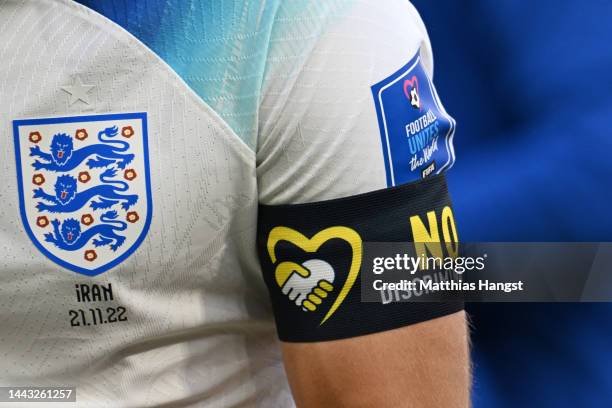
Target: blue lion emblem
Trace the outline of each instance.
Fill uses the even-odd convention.
[[[91,156],[96,156],[85,163],[90,169],[106,167],[115,164],[122,170],[135,158],[134,154],[126,154],[130,146],[128,142],[117,140],[112,140],[118,133],[118,128],[115,126],[104,129],[98,133],[98,140],[102,143],[87,146],[80,149],[74,150],[73,138],[65,133],[59,133],[53,136],[50,153],[43,152],[38,145],[30,148],[30,156],[39,158],[44,161],[36,160],[32,165],[37,171],[41,169],[58,172],[62,172],[69,171],[74,169]]]
[[[96,276],[119,266],[133,255],[146,239],[153,215],[147,116],[146,112],[119,113],[27,119],[17,119],[12,122],[20,213],[24,231],[41,254],[60,267],[87,276]]]
[[[100,219],[104,223],[93,227],[81,232],[81,225],[79,221],[73,218],[67,219],[61,222],[55,218],[52,222],[54,232],[44,234],[45,241],[50,242],[62,250],[73,251],[83,248],[91,239],[94,246],[99,247],[109,245],[111,250],[115,251],[125,242],[126,238],[116,233],[126,230],[127,226],[125,222],[116,220],[118,216],[117,211],[110,211],[103,214]]]
[[[116,175],[117,170],[114,168],[109,168],[100,175],[100,179],[104,184],[92,187],[82,192],[77,192],[77,180],[73,176],[67,175],[63,175],[58,177],[54,186],[55,194],[53,195],[46,193],[41,187],[34,189],[34,193],[33,198],[40,199],[52,204],[48,204],[41,201],[36,206],[39,212],[47,211],[53,213],[71,213],[77,211],[87,204],[92,199],[99,197],[98,201],[91,201],[90,207],[95,210],[102,209],[107,209],[120,202],[123,209],[127,210],[138,201],[138,195],[120,194],[130,189],[126,182],[110,179]]]

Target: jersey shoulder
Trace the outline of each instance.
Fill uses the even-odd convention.
[[[127,2],[123,0],[78,0],[78,2],[103,15],[122,27],[143,43],[161,58],[228,124],[238,137],[254,150],[257,142],[259,104],[262,97],[262,85],[268,72],[278,72],[279,68],[293,70],[285,64],[290,59],[299,70],[300,56],[307,54],[312,45],[330,22],[357,1],[353,0],[299,1],[264,0],[253,1],[239,0],[230,2],[197,0],[187,2],[179,0],[162,0],[143,2]]]

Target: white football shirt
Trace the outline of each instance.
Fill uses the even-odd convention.
[[[0,185],[0,386],[77,386],[77,407],[197,406],[202,407],[293,407],[293,403],[281,362],[267,292],[260,274],[255,245],[258,205],[312,202],[386,188],[409,180],[390,169],[392,146],[385,147],[384,121],[380,122],[372,86],[393,75],[414,59],[431,80],[433,65],[430,44],[420,17],[407,0],[310,1],[305,4],[255,1],[252,12],[218,2],[189,2],[202,13],[220,13],[215,7],[229,7],[239,32],[214,33],[231,51],[231,58],[211,54],[190,62],[190,54],[179,56],[190,65],[222,64],[215,77],[178,75],[172,64],[121,26],[93,10],[68,0],[10,0],[0,3]],[[440,137],[440,150],[449,149],[452,130]],[[206,30],[193,43],[212,41]],[[254,49],[247,41],[259,38]]]

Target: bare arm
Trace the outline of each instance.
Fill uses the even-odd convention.
[[[261,106],[257,161],[259,203],[258,220],[259,257],[274,309],[283,350],[286,369],[295,399],[300,408],[468,407],[470,382],[466,320],[456,302],[445,305],[392,303],[387,305],[361,302],[359,277],[368,272],[360,244],[370,242],[455,242],[457,238],[450,202],[443,178],[433,178],[431,172],[444,173],[453,162],[452,137],[455,123],[442,108],[433,84],[433,58],[428,36],[416,9],[406,0],[352,1],[350,7],[324,11],[330,19],[323,20],[305,8],[298,15],[284,16],[278,21],[293,21],[285,38],[272,44]],[[314,286],[324,280],[330,284],[328,293]],[[326,261],[320,268],[303,264],[311,260]],[[411,131],[410,125],[430,129]],[[434,138],[422,141],[425,132]],[[416,146],[414,136],[425,144]],[[308,21],[308,26],[300,27],[300,21]],[[440,254],[448,246],[440,244]],[[277,61],[291,61],[292,66]],[[316,22],[323,24],[313,31]]]
[[[381,407],[435,407],[456,408],[469,406],[470,371],[467,326],[464,311],[410,326],[375,334],[334,341],[315,343],[283,343],[283,354],[287,372],[294,397],[299,408],[338,407],[376,408]]]

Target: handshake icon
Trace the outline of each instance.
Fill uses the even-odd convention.
[[[335,274],[334,270],[330,264],[320,259],[311,259],[301,264],[290,262],[282,262],[276,267],[275,274],[275,278],[284,295],[288,296],[290,300],[305,311],[314,311],[322,304],[324,300],[333,289],[333,283],[335,278]]]

